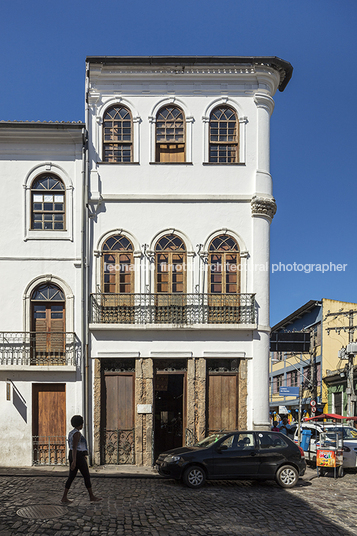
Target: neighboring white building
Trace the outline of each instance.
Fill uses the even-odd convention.
[[[0,466],[28,466],[34,464],[63,463],[65,456],[65,437],[68,432],[71,415],[82,411],[81,352],[82,313],[81,300],[82,276],[81,265],[83,176],[82,169],[83,123],[0,122],[0,185],[3,202],[0,241],[1,280],[0,291],[0,420]]]
[[[268,380],[269,334],[269,230],[276,209],[269,163],[269,124],[274,105],[273,97],[277,89],[283,90],[291,77],[292,65],[278,58],[206,57],[91,57],[87,58],[87,89],[88,169],[90,212],[88,227],[90,249],[90,333],[89,356],[92,366],[94,463],[133,463],[151,465],[158,452],[202,438],[209,431],[241,428],[255,429],[269,427]],[[92,392],[88,383],[88,399]]]

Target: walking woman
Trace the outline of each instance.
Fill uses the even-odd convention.
[[[83,427],[83,417],[79,415],[72,416],[71,423],[73,430],[68,434],[69,452],[69,458],[70,468],[69,477],[65,485],[64,493],[62,499],[62,503],[71,503],[67,497],[70,487],[79,469],[84,479],[86,488],[88,490],[90,501],[100,501],[101,499],[93,495],[91,484],[88,466],[86,459],[88,452],[87,444],[86,440],[80,431]]]

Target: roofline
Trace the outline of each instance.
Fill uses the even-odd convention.
[[[271,328],[271,332],[276,331],[283,328],[288,326],[290,324],[295,320],[302,317],[305,314],[311,311],[314,307],[323,305],[321,301],[311,300],[305,304],[294,312],[282,320]]]
[[[122,65],[177,65],[181,66],[208,65],[263,65],[271,67],[278,71],[280,75],[280,79],[279,90],[283,92],[292,76],[293,68],[290,63],[275,56],[87,56],[86,61],[91,64]]]
[[[71,129],[83,129],[85,126],[85,124],[80,122],[76,123],[72,122],[42,122],[38,121],[34,122],[30,121],[0,121],[0,128],[24,128],[22,127],[31,128],[35,128],[58,129],[64,130]]]

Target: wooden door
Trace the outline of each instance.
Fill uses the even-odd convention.
[[[102,460],[104,464],[117,464],[134,463],[134,391],[135,387],[134,380],[134,373],[117,373],[105,372],[104,380],[105,386],[105,427],[103,431],[102,452]]]
[[[41,303],[33,303],[33,320],[34,342],[33,353],[32,358],[35,364],[62,364],[65,356],[65,313],[64,303],[46,302]]]
[[[33,445],[34,449],[33,456],[34,464],[47,465],[51,465],[64,464],[66,455],[66,399],[65,384],[33,384],[32,397],[32,415]]]
[[[208,378],[208,433],[220,431],[228,431],[237,430],[238,426],[238,375],[235,373],[209,373]]]

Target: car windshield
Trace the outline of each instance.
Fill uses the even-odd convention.
[[[218,440],[226,435],[227,434],[218,433],[209,436],[198,442],[193,446],[197,447],[206,448],[210,446],[216,442]]]
[[[343,431],[343,439],[346,440],[357,440],[357,429],[351,427],[347,427],[337,426],[332,427],[328,426],[330,427],[326,427],[326,431],[329,432],[339,432]]]

